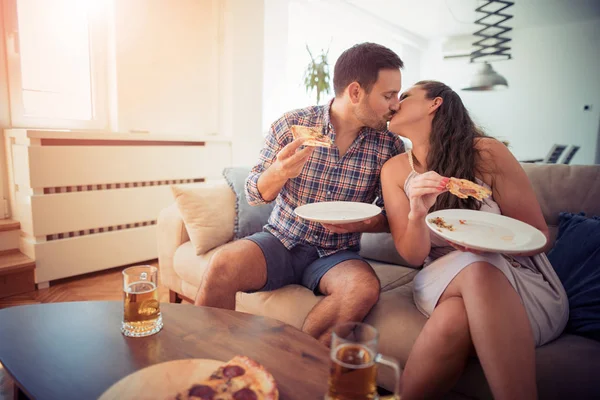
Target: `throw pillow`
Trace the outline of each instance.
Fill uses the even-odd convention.
[[[189,236],[197,255],[204,254],[210,250],[232,239],[233,225],[235,214],[233,206],[224,207],[224,203],[234,205],[234,195],[226,184],[210,186],[202,184],[200,185],[172,185],[171,188]]]
[[[411,267],[401,256],[396,249],[391,233],[363,233],[361,237],[360,248],[360,255],[365,258],[397,265]]]
[[[559,231],[555,245],[548,254],[549,259],[564,287],[569,299],[570,315],[566,331],[590,337],[600,341],[600,217],[586,218],[584,213],[577,214],[561,213],[559,217]]]
[[[234,235],[235,239],[239,239],[261,231],[266,224],[274,206],[274,202],[262,205],[254,206],[249,205],[245,193],[245,182],[250,172],[250,168],[246,167],[228,167],[223,170],[223,175],[234,193],[236,198],[236,215],[234,223]]]

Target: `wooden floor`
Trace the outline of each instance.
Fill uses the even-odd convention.
[[[122,276],[121,271],[126,267],[119,267],[114,269],[53,282],[49,288],[23,294],[0,299],[0,309],[8,307],[31,304],[94,300],[98,301],[105,300],[123,300],[122,283]],[[13,382],[0,363],[0,400],[13,400]],[[161,287],[159,281],[159,300],[164,303],[169,301],[168,289]],[[157,266],[157,261],[143,263]]]

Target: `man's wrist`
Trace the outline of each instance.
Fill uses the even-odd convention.
[[[389,225],[387,219],[387,217],[383,214],[379,214],[378,216],[374,217],[374,221],[366,226],[364,233],[372,233],[385,232],[389,232]]]

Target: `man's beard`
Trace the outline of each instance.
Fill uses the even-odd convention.
[[[388,122],[386,118],[379,118],[373,110],[366,104],[362,104],[356,111],[356,116],[359,121],[364,125],[375,130],[382,131],[387,129],[387,122]],[[391,118],[392,113],[390,113],[389,116]]]

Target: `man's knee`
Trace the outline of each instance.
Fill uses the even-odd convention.
[[[215,251],[208,264],[205,279],[206,283],[211,285],[219,284],[233,287],[237,290],[245,290],[254,289],[263,285],[266,278],[266,266],[262,252],[256,243],[248,240],[240,240],[223,246]]]
[[[223,281],[228,281],[236,279],[244,265],[238,261],[241,258],[244,251],[243,246],[238,246],[236,242],[236,246],[225,245],[215,251],[208,263],[207,270],[207,277],[212,280]]]
[[[209,261],[206,273],[206,279],[213,281],[226,281],[232,279],[234,279],[237,273],[237,267],[236,263],[231,262],[232,257],[236,254],[226,248],[217,249]]]
[[[353,273],[349,273],[346,279],[333,287],[332,293],[344,298],[345,301],[369,308],[376,304],[379,299],[380,291],[380,282],[374,272],[370,270],[365,269]]]

